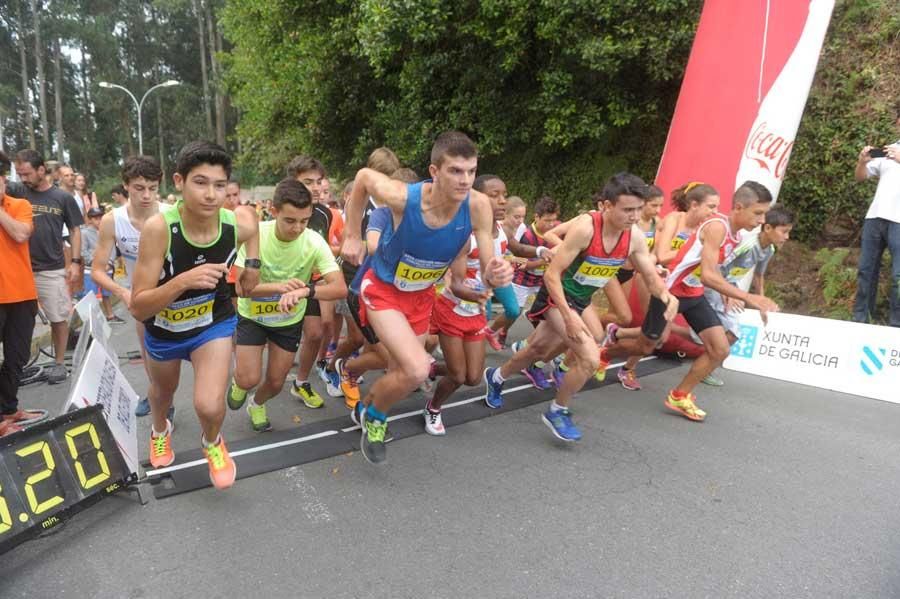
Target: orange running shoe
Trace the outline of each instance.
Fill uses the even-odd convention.
[[[348,409],[353,410],[360,399],[360,394],[358,382],[356,377],[349,376],[346,371],[344,359],[338,359],[335,363],[335,369],[339,375],[340,379],[340,388],[344,395],[345,399],[345,405]]]
[[[693,394],[689,393],[684,397],[680,399],[674,395],[674,390],[671,390],[664,404],[668,408],[691,420],[701,422],[705,419],[706,413],[695,404],[696,397]]]
[[[150,462],[153,467],[158,468],[166,467],[170,465],[174,462],[175,456],[171,445],[172,425],[167,419],[166,430],[162,435],[157,436],[151,432],[150,447]]]
[[[224,490],[232,486],[236,477],[236,466],[229,453],[224,441],[220,433],[218,444],[203,447],[203,451],[207,459],[209,466],[209,474],[211,482],[216,489],[220,490]]]

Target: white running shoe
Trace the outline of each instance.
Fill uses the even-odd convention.
[[[428,434],[436,436],[442,436],[446,434],[445,428],[442,422],[442,417],[440,412],[434,413],[430,412],[427,408],[423,412],[425,423],[425,430]]]

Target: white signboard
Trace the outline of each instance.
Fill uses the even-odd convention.
[[[769,313],[768,325],[764,326],[757,310],[746,310],[740,317],[741,337],[733,347],[723,366],[729,369],[881,400],[900,403],[900,328],[879,326],[781,313]]]
[[[103,405],[103,414],[116,441],[130,471],[134,473],[138,472],[137,427],[135,412],[138,397],[118,367],[118,360],[109,354],[102,343],[92,342],[72,387],[64,412],[97,404]]]

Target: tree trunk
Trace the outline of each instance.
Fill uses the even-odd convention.
[[[157,127],[158,149],[160,166],[163,172],[162,187],[163,190],[167,189],[167,180],[165,175],[166,171],[165,152],[165,147],[163,137],[163,118],[160,98],[158,94],[155,99],[157,118]]]
[[[41,122],[43,144],[42,153],[45,154],[51,150],[46,97],[46,79],[44,71],[44,55],[40,32],[40,17],[39,12],[42,7],[39,4],[39,0],[30,0],[33,17],[35,44],[35,58],[39,89],[40,120]]]
[[[54,85],[54,97],[55,109],[56,131],[57,158],[60,162],[64,162],[65,137],[63,123],[62,93],[63,94],[61,71],[61,52],[58,38],[53,39]]]
[[[25,25],[21,13],[21,6],[19,2],[13,2],[16,9],[16,18],[19,26],[18,39],[18,43],[20,58],[21,77],[22,89],[22,100],[24,104],[25,112],[25,127],[29,140],[29,148],[36,149],[37,145],[34,128],[31,102],[28,84],[28,72],[25,45]]]
[[[81,56],[79,67],[82,90],[82,99],[84,111],[83,128],[83,139],[87,142],[92,139],[95,128],[93,109],[90,98],[90,81],[88,75],[88,56],[86,47],[83,37],[79,39],[79,45]],[[84,35],[87,30],[87,24],[83,12],[79,13],[81,28],[81,34]],[[94,165],[90,165],[90,170],[93,171]]]
[[[197,17],[198,27],[198,36],[201,68],[201,72],[203,93],[203,105],[206,121],[207,137],[211,138],[213,134],[213,127],[212,116],[209,99],[210,95],[208,72],[207,73],[204,15],[202,7],[202,0],[192,0],[193,7]]]
[[[215,123],[216,143],[224,147],[225,143],[224,108],[223,97],[221,91],[221,84],[218,61],[215,56],[216,52],[216,27],[211,4],[213,0],[207,0],[205,4],[209,42],[210,61],[215,98]]]
[[[223,76],[221,78],[221,66],[220,69],[220,78],[217,84],[217,113],[219,116],[217,123],[221,122],[221,140],[220,144],[225,148],[227,131],[228,99]],[[216,52],[219,53],[223,52],[223,35],[220,27],[216,27]]]

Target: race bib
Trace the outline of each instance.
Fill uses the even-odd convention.
[[[620,268],[624,264],[624,260],[614,260],[597,258],[592,256],[587,256],[573,276],[573,280],[582,285],[599,288],[603,288],[611,279],[615,277]]]
[[[694,270],[683,279],[683,282],[686,286],[698,288],[699,287],[703,287],[703,284],[701,280],[701,273],[702,271],[701,266],[698,265]]]
[[[442,278],[447,268],[447,263],[419,259],[405,253],[398,263],[395,273],[393,283],[395,287],[402,291],[410,292],[423,290],[432,286]]]
[[[276,294],[275,296],[256,298],[252,298],[250,304],[250,309],[251,319],[263,325],[273,325],[284,322],[291,319],[294,315],[294,311],[288,312],[281,312],[278,307],[281,296]]]
[[[672,240],[671,244],[671,248],[675,250],[679,250],[683,247],[689,236],[683,233],[678,233]]]
[[[729,270],[728,278],[732,280],[736,280],[741,278],[751,269],[744,267],[734,267]]]
[[[158,313],[155,317],[154,322],[155,326],[171,332],[178,333],[210,325],[213,321],[213,308],[215,293],[211,293],[174,302]]]

